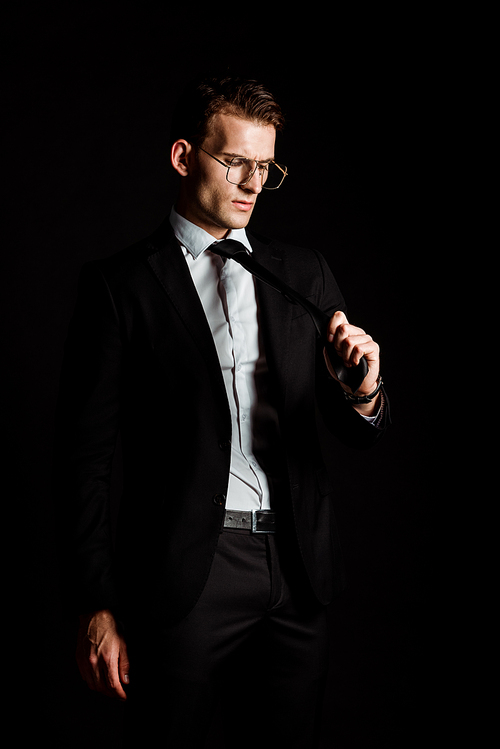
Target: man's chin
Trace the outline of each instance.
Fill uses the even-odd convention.
[[[230,224],[230,228],[237,229],[245,228],[248,224],[253,213],[253,205],[251,210],[245,211],[237,211],[231,215],[228,219],[228,227]]]

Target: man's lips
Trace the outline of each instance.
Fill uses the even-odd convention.
[[[252,209],[253,205],[253,203],[248,201],[243,201],[235,200],[231,202],[239,209],[243,211],[248,211]]]

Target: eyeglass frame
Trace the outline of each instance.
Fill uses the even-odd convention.
[[[229,171],[233,164],[228,165],[208,152],[199,145],[194,146],[199,149],[226,168],[226,180],[228,183],[243,187],[250,182],[259,166],[262,165],[261,180],[262,188],[268,190],[274,190],[279,189],[288,173],[286,166],[278,164],[273,159],[266,163],[244,157],[233,157],[232,161],[237,158],[247,161],[254,161],[256,165],[245,182],[238,183],[232,182],[228,179]],[[283,174],[282,180],[277,187],[266,187],[263,183],[263,173],[268,163],[274,164]]]

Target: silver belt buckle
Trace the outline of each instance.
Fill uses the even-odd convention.
[[[257,513],[260,513],[260,515],[269,514],[275,514],[273,510],[251,510],[251,529],[252,533],[263,534],[274,533],[274,528],[273,530],[261,529],[263,530],[257,528]]]

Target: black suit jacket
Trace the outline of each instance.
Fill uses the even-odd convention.
[[[230,464],[231,418],[218,357],[206,317],[183,256],[167,220],[152,236],[109,258],[85,265],[81,273],[77,303],[65,348],[57,420],[55,479],[59,536],[63,541],[65,587],[77,612],[109,608],[126,617],[130,610],[148,611],[165,622],[185,615],[198,599],[208,575],[222,525]],[[323,463],[316,428],[316,401],[330,429],[346,442],[364,449],[376,442],[384,431],[367,423],[346,403],[339,386],[328,376],[316,332],[308,314],[266,285],[256,281],[260,328],[269,367],[269,392],[280,419],[272,439],[276,448],[265,467],[275,487],[283,531],[298,548],[314,595],[326,605],[343,584],[343,573],[328,474]],[[340,292],[321,254],[249,235],[256,259],[329,313],[346,308]],[[109,508],[109,491],[112,462],[119,432],[122,444],[124,477],[115,549],[112,541]]]

